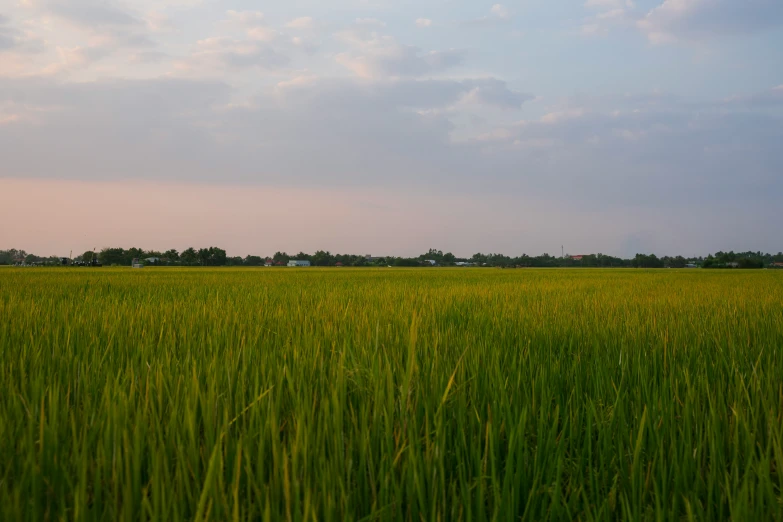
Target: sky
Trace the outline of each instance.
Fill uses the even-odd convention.
[[[521,0],[498,3],[475,0],[300,0],[296,2],[225,0],[0,0],[0,248],[19,248],[42,255],[63,255],[114,246],[162,250],[217,245],[238,256],[321,250],[378,255],[417,255],[432,247],[467,257],[477,252],[533,255],[569,253],[703,255],[720,250],[783,251],[783,2],[777,0]]]

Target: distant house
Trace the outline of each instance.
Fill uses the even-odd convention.
[[[424,263],[432,266],[436,266],[437,264],[438,263],[434,260],[424,260]]]
[[[338,262],[334,265],[337,267],[342,267],[344,266],[342,262]]]
[[[726,264],[727,267],[732,268],[737,268],[739,267],[739,263],[737,262],[730,262]]]
[[[274,261],[271,259],[266,259],[264,265],[266,267],[270,267],[274,265]]]
[[[585,256],[583,255],[572,255],[574,256],[570,256],[572,260],[577,261],[582,261]]]
[[[685,268],[689,269],[693,269],[698,268],[698,265],[691,263],[685,265]]]
[[[474,264],[470,262],[456,262],[455,264],[456,266],[465,267],[470,267],[474,266]]]
[[[783,268],[783,262],[774,262],[770,265],[774,268]]]
[[[145,259],[145,261],[146,261],[153,264],[157,264],[160,262],[160,258],[156,257],[150,257]]]
[[[311,265],[310,261],[304,260],[291,260],[287,263],[289,267],[310,267]]]

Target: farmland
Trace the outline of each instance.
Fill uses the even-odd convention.
[[[783,520],[783,271],[396,269],[7,269],[0,270],[0,520],[285,520],[289,521],[450,520]]]

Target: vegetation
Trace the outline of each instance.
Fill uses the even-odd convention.
[[[283,266],[293,259],[310,261],[313,266],[351,266],[356,267],[379,266],[411,267],[436,265],[441,266],[470,265],[475,266],[546,268],[562,267],[601,268],[684,268],[690,265],[706,268],[763,268],[783,261],[783,252],[775,255],[759,252],[721,252],[705,257],[664,256],[660,258],[653,254],[637,254],[632,260],[600,254],[555,257],[548,254],[536,256],[523,255],[512,257],[501,254],[486,254],[478,253],[469,258],[460,258],[449,252],[433,249],[418,256],[409,258],[392,256],[374,257],[362,255],[332,254],[327,251],[316,251],[313,255],[302,252],[295,255],[279,252],[270,257],[251,255],[244,257],[228,256],[225,250],[215,247],[197,249],[189,248],[180,253],[175,248],[164,252],[136,248],[105,248],[96,254],[100,263],[107,266],[129,266],[134,258],[146,260],[146,264],[172,266],[237,266],[254,267],[268,264]],[[31,263],[56,265],[61,263],[58,257],[42,258],[28,254],[21,250],[0,251],[0,265]],[[89,250],[72,261],[89,263],[95,254]]]
[[[10,269],[0,272],[0,520],[161,520],[417,521],[620,520],[783,520],[781,481],[783,466],[783,273],[776,271],[538,271],[385,269],[78,269]]]

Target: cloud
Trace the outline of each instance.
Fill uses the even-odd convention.
[[[517,109],[526,102],[535,98],[531,95],[518,92],[509,89],[506,82],[493,78],[487,78],[483,79],[471,79],[462,81],[461,85],[467,89],[466,95],[462,102],[467,102],[484,104],[506,109]]]
[[[437,73],[461,64],[467,54],[461,50],[434,51],[423,53],[417,47],[397,45],[368,51],[363,55],[354,55],[346,53],[336,55],[337,62],[350,70],[359,77],[372,78],[388,76],[399,77],[414,77]]]
[[[636,5],[632,0],[587,0],[585,3],[585,7],[597,9],[603,11],[609,11],[617,9],[632,8]]]
[[[311,30],[315,28],[315,20],[311,17],[301,17],[293,20],[287,23],[285,27],[290,29],[307,30]]]
[[[768,103],[774,90],[736,103],[718,102],[695,104],[665,97],[646,100],[624,97],[609,99],[581,100],[579,105],[564,105],[536,120],[526,120],[497,129],[477,140],[489,151],[494,151],[491,157],[515,156],[530,168],[563,176],[569,185],[563,190],[579,190],[587,201],[602,201],[608,205],[683,205],[704,202],[715,204],[742,201],[759,201],[762,206],[771,201],[769,191],[776,193],[783,189],[783,182],[777,173],[783,166],[783,156],[773,144],[783,140],[783,113],[756,110],[755,103]]]
[[[587,0],[585,7],[596,12],[584,20],[581,27],[582,34],[587,36],[607,34],[612,29],[616,27],[625,25],[632,26],[636,21],[634,13],[635,3],[631,0]]]
[[[407,33],[434,25],[411,9],[401,12],[364,10],[388,15],[389,26],[358,11],[344,11],[344,19],[356,21],[336,35],[321,35],[322,22],[294,21],[291,12],[230,11],[214,24],[216,4],[207,3],[193,11],[156,6],[152,1],[47,0],[29,7],[14,7],[0,23],[0,177],[138,180],[145,177],[186,183],[368,187],[413,192],[426,185],[435,194],[458,191],[468,198],[500,194],[521,202],[540,201],[548,208],[566,207],[619,216],[648,212],[649,222],[664,229],[655,215],[718,216],[730,205],[777,213],[783,170],[783,86],[715,101],[689,101],[656,93],[639,95],[651,78],[627,78],[619,84],[637,95],[588,96],[553,102],[550,91],[530,105],[524,82],[535,74],[547,79],[565,67],[575,75],[583,73],[565,63],[546,63],[529,70],[517,54],[501,61],[484,59],[505,43],[498,30],[460,41],[460,31]],[[692,41],[724,34],[747,34],[780,24],[777,2],[748,0],[740,13],[727,0],[673,1],[581,0],[586,23],[595,23],[597,33],[622,26],[654,40]],[[501,28],[513,19],[509,8],[487,4],[467,26]],[[617,58],[610,46],[600,46],[601,68],[611,68]],[[758,63],[743,64],[749,86],[759,81]],[[711,92],[729,89],[732,83],[713,74]],[[539,45],[539,29],[530,25],[530,45]],[[607,82],[591,82],[587,91],[601,93]],[[677,79],[663,76],[660,83],[678,89]],[[420,37],[418,47],[401,38],[401,34]],[[308,57],[320,44],[323,37],[326,53]],[[638,230],[628,230],[627,238],[648,238]],[[507,84],[497,73],[502,70],[515,79]],[[639,58],[630,46],[621,54]],[[462,44],[479,46],[468,55]]]
[[[19,6],[31,10],[25,13],[25,18],[19,27],[25,27],[27,31],[11,28],[11,32],[14,36],[14,51],[18,55],[3,59],[12,64],[9,71],[3,71],[7,76],[54,75],[68,74],[89,69],[93,65],[123,51],[138,52],[154,48],[157,44],[151,37],[152,32],[164,29],[166,18],[159,13],[151,12],[144,18],[118,3],[108,0],[50,0]],[[18,53],[40,53],[39,60],[23,62],[19,59]],[[8,32],[0,20],[0,47],[3,47],[4,37]],[[45,40],[39,35],[46,35]]]
[[[478,91],[482,103],[508,108],[530,97],[509,90],[505,83],[496,79],[456,80],[406,80],[370,82],[304,77],[278,84],[272,92],[261,93],[246,105],[232,104],[232,90],[219,83],[177,80],[131,81],[105,81],[81,84],[45,81],[0,81],[0,99],[16,104],[22,103],[55,109],[37,127],[27,126],[15,133],[0,134],[0,153],[5,159],[4,174],[70,178],[111,179],[143,177],[190,180],[230,179],[235,181],[314,182],[330,175],[335,183],[354,181],[370,184],[409,177],[410,173],[437,173],[451,165],[457,174],[463,152],[456,148],[449,136],[455,125],[442,115],[419,113],[424,109],[442,108],[457,104],[467,95]],[[34,161],[14,149],[34,136],[44,155]]]
[[[278,69],[285,66],[290,62],[290,58],[265,44],[249,40],[238,40],[222,37],[211,37],[206,39],[198,41],[195,49],[187,63],[189,67],[209,67],[221,69],[228,68],[241,69],[253,67],[268,70]]]
[[[9,24],[9,19],[0,14],[0,51],[11,49],[16,46],[16,32]]]
[[[511,18],[508,9],[504,5],[500,4],[494,4],[490,11],[491,15],[497,18],[502,19],[506,19]]]
[[[226,12],[228,22],[234,23],[245,28],[250,28],[262,25],[266,25],[264,12],[258,11],[240,11],[230,10]]]
[[[481,198],[494,194],[568,209],[581,219],[592,214],[665,216],[724,215],[728,208],[753,208],[756,216],[773,214],[783,189],[783,155],[778,144],[783,142],[783,114],[768,107],[783,89],[775,88],[746,98],[698,105],[666,96],[581,98],[550,107],[544,116],[495,127],[484,136],[464,125],[473,103],[485,103],[507,110],[529,98],[496,79],[436,80],[394,80],[320,79],[310,76],[279,83],[271,90],[258,92],[247,104],[234,103],[236,92],[221,83],[177,80],[72,82],[0,79],[0,111],[7,122],[0,126],[0,153],[3,177],[109,180],[142,178],[174,181],[321,187],[387,188],[415,191],[423,187]],[[29,122],[22,111],[26,107],[41,107],[36,124]],[[673,223],[647,222],[662,234]],[[29,155],[30,142],[46,154]]]
[[[769,90],[757,93],[747,96],[737,96],[729,98],[723,102],[725,106],[732,107],[741,107],[748,108],[767,109],[779,106],[783,106],[783,84]]]
[[[395,39],[361,27],[355,27],[335,35],[338,40],[349,45],[353,50],[336,55],[337,62],[361,77],[374,78],[390,76],[395,77],[416,77],[441,72],[461,64],[466,57],[466,51],[458,49],[426,52],[417,47],[398,43]]]
[[[43,40],[28,32],[24,32],[18,29],[13,26],[10,19],[0,14],[0,53],[11,51],[19,53],[38,53],[44,50],[44,44]]]
[[[173,23],[170,17],[159,11],[149,11],[145,17],[145,21],[150,31],[155,32],[168,31],[173,29],[174,27]]]
[[[157,51],[142,51],[144,52],[133,53],[129,58],[129,62],[133,64],[146,64],[159,62],[170,57],[165,53]]]
[[[490,10],[489,15],[461,23],[463,26],[468,27],[482,28],[491,27],[507,22],[511,20],[511,14],[505,5],[501,4],[494,4]]]
[[[231,10],[226,12],[227,18],[219,24],[230,29],[238,29],[244,32],[249,39],[264,42],[272,42],[282,35],[279,31],[267,25],[264,13],[257,11],[237,11]]]
[[[118,27],[143,26],[142,20],[109,1],[89,0],[54,0],[47,5],[49,12],[75,24],[92,29],[99,27]]]
[[[198,151],[210,149],[213,140],[202,128],[202,123],[214,104],[225,101],[230,91],[223,84],[166,79],[147,81],[109,80],[98,82],[75,83],[38,79],[12,80],[0,80],[0,99],[24,107],[38,107],[37,123],[19,122],[19,133],[0,129],[0,154],[4,159],[3,176],[69,178],[73,179],[132,178],[145,169],[150,169],[153,176],[168,176],[165,171],[172,168],[200,169],[198,162],[209,160]],[[39,155],[12,153],[13,149],[34,137],[37,149],[46,152]]]
[[[358,18],[354,21],[356,25],[371,26],[382,27],[386,27],[386,23],[376,18]]]
[[[645,17],[638,22],[638,26],[647,36],[650,42],[658,44],[683,40],[705,40],[730,35],[739,35],[750,34],[783,25],[783,2],[777,0],[665,0],[662,4],[649,11]]]

